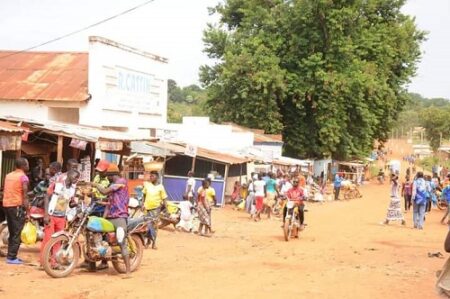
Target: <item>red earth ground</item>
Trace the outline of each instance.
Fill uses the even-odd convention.
[[[440,251],[447,258],[442,245],[449,228],[439,223],[442,212],[434,209],[427,217],[424,231],[412,229],[412,212],[405,214],[407,221],[406,227],[394,222],[387,226],[379,225],[385,216],[389,200],[388,184],[382,185],[372,182],[360,188],[364,196],[360,199],[319,204],[308,204],[309,211],[306,215],[307,228],[298,239],[284,241],[279,219],[265,220],[255,224],[245,213],[226,208],[213,211],[213,226],[217,233],[210,239],[191,234],[164,230],[160,230],[158,250],[147,249],[140,269],[129,280],[124,280],[111,269],[105,272],[93,273],[76,270],[70,277],[63,279],[52,279],[32,265],[37,263],[39,246],[22,246],[19,255],[31,265],[13,266],[0,262],[0,298],[109,298],[289,298],[397,298],[439,298],[434,288],[436,271],[441,269],[446,259],[428,257],[428,253]],[[408,152],[409,148],[403,143],[395,142],[390,145],[398,154]]]

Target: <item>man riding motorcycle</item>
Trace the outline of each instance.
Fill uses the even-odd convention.
[[[300,230],[304,230],[304,203],[303,201],[306,196],[306,190],[302,188],[299,184],[299,182],[298,178],[294,178],[292,181],[292,185],[293,187],[286,192],[286,196],[289,201],[292,201],[298,206],[300,223]],[[287,207],[285,206],[283,210],[283,227],[284,225],[287,212]]]
[[[109,220],[114,226],[116,230],[116,234],[126,269],[126,278],[130,277],[130,259],[127,247],[127,242],[126,238],[127,232],[128,206],[129,197],[128,192],[127,181],[119,176],[119,169],[116,164],[110,163],[106,171],[106,175],[108,176],[108,180],[112,182],[107,188],[103,187],[101,183],[93,183],[93,186],[102,194],[108,196],[108,201],[103,216]]]

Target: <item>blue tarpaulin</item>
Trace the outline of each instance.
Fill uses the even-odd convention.
[[[182,200],[186,189],[187,177],[169,176],[164,176],[163,184],[168,195],[169,200],[178,202]],[[211,186],[215,189],[217,204],[222,206],[224,203],[224,180],[212,180]],[[203,179],[195,178],[196,183],[194,190],[196,195],[198,188],[201,186]]]

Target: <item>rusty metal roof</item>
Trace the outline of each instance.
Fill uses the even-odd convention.
[[[16,134],[21,134],[25,131],[20,127],[19,127],[15,124],[10,123],[8,122],[0,121],[0,132],[4,132]]]
[[[30,131],[40,131],[55,135],[78,139],[90,142],[105,141],[123,141],[127,142],[136,141],[155,141],[159,139],[148,136],[144,133],[140,134],[133,134],[125,132],[102,128],[79,125],[55,121],[49,121],[43,122],[14,117],[5,116],[1,116],[1,119],[24,124],[30,128]]]
[[[0,51],[0,100],[25,100],[48,101],[79,102],[85,101],[89,98],[88,91],[88,53],[72,52],[28,52]]]

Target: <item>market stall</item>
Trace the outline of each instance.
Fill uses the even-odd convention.
[[[7,174],[15,169],[14,162],[16,158],[20,152],[22,141],[22,136],[25,132],[25,130],[19,126],[6,122],[0,120],[0,190],[3,189],[4,178]]]

